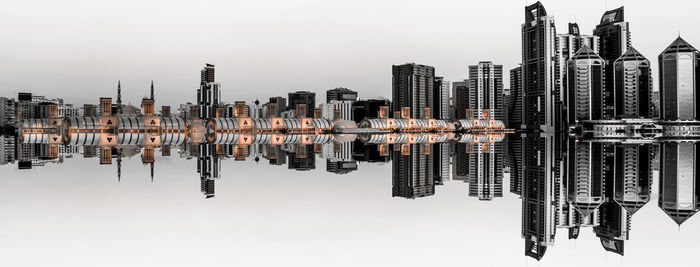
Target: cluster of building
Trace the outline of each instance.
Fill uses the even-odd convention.
[[[577,24],[570,22],[567,34],[557,34],[553,17],[548,15],[543,5],[538,2],[525,8],[525,21],[522,27],[522,65],[510,71],[511,87],[508,96],[507,124],[518,131],[519,135],[508,138],[509,156],[505,162],[511,172],[511,191],[522,197],[522,236],[525,241],[525,255],[540,260],[548,247],[554,245],[556,228],[568,229],[570,238],[577,238],[581,227],[591,227],[605,249],[620,254],[624,254],[624,241],[628,240],[632,215],[650,200],[652,168],[658,168],[660,174],[659,207],[680,225],[700,209],[699,181],[694,174],[698,166],[694,158],[698,135],[697,98],[700,87],[700,52],[678,36],[658,57],[660,67],[658,92],[654,91],[650,61],[632,46],[629,23],[625,21],[623,7],[605,12],[592,35],[582,35]],[[568,138],[565,133],[571,133],[576,139]]]
[[[582,35],[577,24],[570,22],[567,34],[557,34],[555,27],[554,18],[548,15],[542,3],[538,2],[525,8],[525,22],[522,27],[523,50],[521,66],[511,70],[511,85],[508,118],[509,127],[526,131],[563,132],[573,130],[596,131],[617,131],[631,125],[648,124],[659,125],[664,132],[684,130],[695,132],[697,98],[695,93],[700,84],[696,74],[700,69],[700,53],[679,36],[658,57],[660,69],[658,91],[654,91],[650,61],[632,46],[629,22],[625,21],[623,7],[605,12],[592,35]],[[606,127],[595,127],[603,123]]]

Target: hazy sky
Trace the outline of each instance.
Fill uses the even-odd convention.
[[[171,105],[195,100],[201,66],[207,62],[217,65],[217,80],[222,83],[223,101],[262,99],[296,90],[310,90],[319,93],[316,100],[325,101],[325,90],[341,86],[360,91],[360,97],[390,97],[391,65],[413,62],[435,66],[438,74],[452,81],[467,78],[467,66],[482,60],[491,60],[509,70],[520,62],[520,29],[525,1],[514,0],[452,1],[443,0],[423,1],[404,0],[398,1],[355,0],[351,1],[304,0],[300,1],[270,0],[244,1],[146,1],[127,0],[111,1],[29,1],[5,2],[0,9],[0,95],[9,96],[21,90],[52,96],[60,96],[73,103],[97,102],[98,97],[115,95],[116,81],[121,78],[126,102],[136,103],[146,94],[151,79],[155,80],[157,105]],[[627,20],[631,23],[633,45],[655,64],[658,55],[680,32],[689,43],[700,46],[699,16],[700,0],[671,0],[667,1],[629,0],[625,3]],[[555,17],[559,33],[566,32],[566,23],[576,20],[584,33],[589,35],[605,10],[619,7],[622,1],[545,0],[544,4],[549,14]]]

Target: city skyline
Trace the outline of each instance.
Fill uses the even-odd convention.
[[[449,81],[467,79],[469,66],[484,60],[490,60],[510,70],[519,64],[520,40],[518,36],[524,2],[503,1],[503,3],[469,3],[473,7],[492,11],[472,18],[462,18],[444,15],[436,29],[449,36],[461,32],[471,36],[486,36],[486,30],[496,34],[496,38],[488,38],[497,44],[499,51],[486,49],[485,45],[468,42],[433,42],[420,42],[424,49],[419,49],[399,36],[395,42],[402,41],[408,51],[392,49],[393,53],[377,56],[364,67],[365,73],[343,72],[324,61],[318,61],[317,53],[303,49],[278,57],[273,57],[280,67],[297,63],[310,62],[327,70],[326,74],[311,71],[317,66],[297,66],[284,72],[294,76],[283,75],[264,83],[256,82],[276,68],[260,69],[252,58],[238,57],[240,51],[249,50],[247,54],[255,54],[256,49],[222,49],[229,37],[222,26],[213,25],[218,34],[212,36],[213,50],[188,42],[181,42],[185,47],[165,51],[161,54],[150,53],[137,59],[165,67],[155,69],[142,62],[136,65],[136,58],[122,56],[111,65],[107,60],[109,54],[122,55],[118,45],[143,54],[160,41],[179,40],[187,36],[173,36],[166,26],[148,27],[134,33],[124,32],[135,27],[140,22],[148,22],[158,19],[172,21],[171,12],[185,12],[177,5],[162,6],[152,3],[143,8],[165,10],[153,16],[139,13],[129,17],[106,16],[117,19],[103,26],[117,33],[109,36],[110,44],[102,46],[99,55],[93,46],[101,46],[106,39],[89,39],[85,42],[70,46],[74,49],[85,49],[94,55],[89,58],[76,54],[66,46],[70,38],[57,41],[51,50],[74,56],[83,63],[73,67],[69,73],[55,65],[61,60],[35,49],[31,55],[17,48],[13,54],[0,54],[8,63],[3,71],[1,89],[4,94],[30,90],[42,95],[50,95],[52,91],[69,89],[78,92],[95,92],[102,94],[110,92],[114,82],[121,79],[126,94],[125,103],[137,103],[140,97],[148,95],[148,85],[152,79],[173,94],[162,96],[162,101],[171,105],[182,102],[185,94],[189,98],[191,85],[195,80],[185,75],[195,69],[187,65],[207,62],[219,65],[222,87],[228,91],[223,98],[253,101],[258,97],[250,92],[263,90],[273,95],[280,95],[289,91],[308,90],[319,94],[328,89],[342,87],[363,92],[367,98],[387,97],[391,81],[385,77],[388,65],[412,62],[434,66],[439,74]],[[641,54],[648,56],[663,50],[668,41],[679,34],[691,43],[699,43],[700,37],[690,27],[693,17],[677,13],[692,10],[698,3],[691,1],[677,3],[684,9],[668,11],[669,5],[658,5],[652,2],[626,2],[626,21],[630,22],[634,45]],[[582,34],[590,35],[604,12],[619,7],[620,3],[613,1],[598,1],[578,8],[575,12],[568,9],[568,1],[543,1],[548,11],[554,18],[558,32],[565,32],[568,22],[577,22]],[[43,30],[47,19],[63,7],[47,4],[35,8],[35,13],[46,13],[47,17],[23,26],[32,35],[20,36],[10,32],[6,51],[35,38],[46,38],[51,35]],[[322,15],[313,15],[305,22],[294,16],[277,18],[251,40],[259,42],[266,39],[265,30],[286,32],[286,27],[274,27],[283,22],[314,28],[309,23],[323,18],[343,27],[334,30],[335,34],[351,32],[355,27],[335,18]],[[65,20],[54,20],[60,25],[72,30],[70,34],[89,33],[99,26],[90,21],[102,21],[93,15],[130,7],[128,2],[122,7],[111,7],[115,10],[92,6],[99,12]],[[364,33],[371,34],[389,29],[391,13],[383,13],[385,20],[376,12],[357,11],[359,3],[345,6],[378,21],[375,28],[363,27]],[[347,61],[342,55],[353,51],[352,46],[334,48],[322,45],[315,47],[323,51],[338,51],[338,62],[353,65],[356,60]],[[304,14],[317,9],[336,9],[325,4],[311,1],[293,9],[304,8]],[[471,20],[486,19],[480,16],[487,16],[492,21],[496,19],[489,29],[476,28]],[[313,38],[294,40],[293,45],[313,44],[325,39],[324,34]],[[84,103],[89,100],[82,93],[63,97],[71,103]],[[13,11],[0,17],[10,19],[26,12],[28,7],[19,5]],[[644,19],[652,10],[665,27],[658,27],[656,21]],[[174,56],[174,50],[180,53],[178,64],[171,64],[164,56]],[[130,39],[134,34],[148,41],[136,47]],[[260,14],[262,7],[250,7],[252,14]],[[375,41],[369,41],[366,46],[371,53]],[[658,70],[658,63],[651,59],[652,70]],[[378,3],[377,10],[388,8],[384,3]],[[658,81],[658,72],[652,71],[654,81]],[[316,29],[316,33],[324,33],[330,29]],[[198,22],[187,20],[193,28]],[[218,18],[217,22],[225,22],[229,19]],[[240,28],[229,28],[234,34]],[[312,60],[297,60],[302,56]],[[509,84],[507,74],[503,84]],[[217,7],[212,4],[204,9]],[[99,68],[99,75],[92,75]],[[206,50],[217,51],[202,54]],[[370,39],[359,38],[357,42]],[[37,80],[28,85],[32,78]],[[299,73],[293,70],[307,70]]]
[[[421,209],[442,201],[440,191],[461,182],[462,198],[487,203],[511,202],[508,221],[495,221],[475,227],[466,221],[462,230],[484,235],[506,225],[510,236],[518,237],[519,249],[498,254],[543,262],[563,240],[596,240],[602,253],[656,259],[647,250],[662,251],[653,246],[636,247],[636,240],[660,234],[662,230],[639,231],[631,226],[648,223],[647,211],[653,209],[682,232],[700,208],[700,77],[700,35],[697,31],[665,37],[677,21],[691,29],[700,4],[691,2],[670,5],[636,2],[631,5],[583,2],[568,8],[561,2],[524,0],[518,5],[519,15],[510,15],[517,4],[502,0],[468,3],[474,16],[450,16],[454,10],[425,14],[435,6],[458,6],[464,3],[433,3],[390,5],[383,3],[329,3],[312,0],[291,4],[265,0],[251,4],[203,2],[196,6],[148,2],[130,17],[118,13],[132,4],[115,5],[104,20],[90,12],[57,20],[55,27],[68,26],[63,37],[45,43],[57,48],[48,57],[45,49],[0,56],[10,60],[0,70],[0,85],[19,89],[12,91],[0,88],[0,166],[9,177],[46,178],[48,170],[89,161],[107,171],[94,178],[115,178],[119,186],[137,157],[153,184],[186,179],[190,188],[215,211],[221,204],[218,186],[255,177],[262,186],[276,186],[264,172],[247,168],[247,162],[287,171],[284,182],[318,188],[327,187],[315,170],[324,170],[327,176],[357,177],[358,173],[381,166],[384,172],[362,189],[382,184],[383,194],[405,209],[416,209],[412,218],[394,226],[395,236],[416,234],[416,229],[444,230],[438,227],[458,215],[424,216],[449,209]],[[377,209],[357,188],[335,192],[349,201],[335,209],[361,206],[368,210]],[[52,15],[28,21],[25,34],[8,42],[10,48],[25,40],[60,33],[34,34]],[[253,206],[270,201],[283,206],[292,192],[276,192],[231,205]],[[280,238],[296,227],[293,221],[269,222],[277,228],[253,242]],[[321,193],[308,195],[304,208],[328,204]],[[381,215],[366,223],[347,213],[347,221],[372,226],[383,223]],[[73,1],[64,6],[38,5],[35,14],[73,6]],[[175,162],[190,162],[188,171],[168,174]],[[242,221],[275,216],[259,214],[234,214]],[[250,188],[228,186],[222,195],[241,194]],[[101,85],[109,75],[119,76],[107,91]],[[22,88],[23,82],[38,86],[57,86],[52,90]],[[133,90],[134,81],[148,76],[144,89]],[[56,66],[57,60],[72,55],[71,66]],[[391,242],[392,238],[377,240],[372,232],[363,242]],[[111,44],[99,43],[105,32],[114,35]],[[151,47],[164,39],[173,42],[156,51]],[[72,39],[68,37],[100,29],[105,31]],[[364,19],[348,18],[342,14],[370,14]],[[683,7],[681,12],[665,13],[667,6]],[[450,40],[448,32],[459,28],[463,33]],[[109,7],[85,3],[86,10]],[[140,34],[142,47],[129,44]],[[193,213],[191,208],[180,207],[176,212]],[[348,227],[336,227],[336,233],[345,234]],[[559,16],[575,11],[568,21]],[[508,261],[494,257],[491,265]],[[312,239],[296,238],[302,246]],[[23,212],[8,212],[10,220]],[[423,221],[431,222],[431,226],[415,227]],[[475,20],[476,24],[448,23]],[[77,87],[61,88],[81,81]],[[191,69],[196,57],[198,70]],[[341,178],[328,184],[347,182]]]

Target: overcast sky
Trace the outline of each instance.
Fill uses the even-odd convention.
[[[144,1],[130,0],[108,1],[25,1],[5,2],[0,9],[0,95],[9,96],[25,90],[49,96],[59,96],[73,103],[97,102],[99,96],[114,96],[117,80],[121,79],[126,102],[136,103],[147,94],[151,78],[155,80],[157,105],[172,105],[195,100],[201,66],[208,62],[216,65],[224,101],[261,99],[297,90],[308,90],[318,92],[317,101],[325,101],[325,89],[346,87],[360,92],[360,97],[391,97],[391,65],[413,62],[435,66],[438,74],[452,81],[466,78],[468,66],[482,60],[491,60],[508,70],[520,63],[520,26],[524,18],[525,1],[515,0],[451,1],[443,0],[421,1],[406,0],[394,1],[360,0],[346,1],[310,0],[295,1],[275,0],[240,1]],[[633,45],[654,63],[654,73],[658,54],[681,33],[688,42],[700,47],[699,14],[700,0],[669,0],[665,1],[629,0],[624,3],[627,19],[631,26]],[[620,7],[621,1],[545,0],[544,4],[549,14],[555,17],[559,33],[565,32],[567,22],[578,21],[583,33],[590,34],[605,10]]]

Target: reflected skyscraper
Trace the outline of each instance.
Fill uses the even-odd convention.
[[[577,142],[571,141],[573,148],[569,150],[569,164],[568,168],[569,172],[568,191],[568,202],[576,208],[583,217],[588,216],[603,203],[604,199],[604,181],[611,178],[605,168],[606,151],[603,143],[585,142]]]
[[[428,151],[426,153],[424,145],[398,144],[394,144],[395,148],[392,154],[392,196],[396,197],[411,198],[419,198],[433,195],[435,192],[435,187],[433,165],[433,154]]]
[[[660,151],[661,155],[659,177],[660,182],[659,187],[659,200],[658,205],[671,219],[679,225],[683,223],[700,210],[700,184],[698,181],[698,173],[700,173],[697,162],[698,154],[698,144],[695,142],[664,142],[660,144]]]
[[[553,204],[555,199],[554,192],[554,180],[552,176],[553,153],[552,149],[553,145],[553,136],[550,134],[524,136],[522,149],[523,151],[524,174],[522,182],[522,236],[525,242],[525,255],[540,260],[545,254],[547,247],[553,245],[555,240],[555,226],[554,217],[555,217]]]
[[[614,157],[615,159],[614,168],[614,201],[632,215],[650,201],[650,196],[652,177],[652,156],[651,145],[647,144],[642,144],[638,145],[634,144],[615,145]]]
[[[479,200],[491,200],[497,197],[503,197],[503,144],[497,143],[495,144],[477,144],[473,150],[474,152],[469,154],[469,196],[478,197]]]

